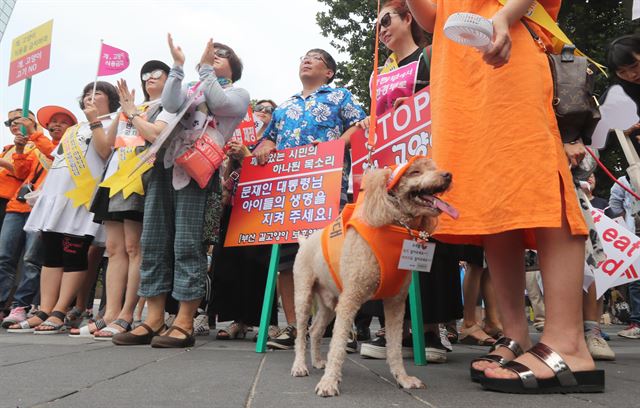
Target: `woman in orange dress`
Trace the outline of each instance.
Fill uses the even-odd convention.
[[[487,358],[472,362],[472,372],[485,388],[511,392],[536,392],[601,391],[604,385],[604,373],[596,370],[584,340],[581,308],[585,237],[588,233],[572,184],[569,161],[574,166],[584,157],[585,149],[581,142],[563,145],[552,108],[552,80],[546,56],[520,20],[533,4],[534,0],[510,0],[504,8],[497,0],[408,0],[409,5],[421,26],[434,34],[432,78],[433,157],[440,167],[454,174],[453,188],[444,198],[462,214],[457,221],[442,219],[437,232],[440,239],[452,242],[484,245],[507,339]],[[524,312],[524,249],[532,247],[538,249],[544,284],[547,319],[540,343],[532,348]],[[471,12],[493,20],[494,40],[486,53],[455,43],[444,36],[443,27],[449,16],[458,12]],[[555,18],[559,11],[561,0],[539,0],[540,4]],[[566,362],[558,374],[541,361],[550,357]],[[530,23],[543,39],[548,39],[542,29]],[[530,351],[520,356],[519,348]]]

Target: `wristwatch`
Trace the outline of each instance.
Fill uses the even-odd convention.
[[[140,116],[140,113],[136,112],[135,112],[131,114],[128,114],[126,115],[128,120],[131,121],[137,116]]]

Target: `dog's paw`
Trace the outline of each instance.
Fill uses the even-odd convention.
[[[317,369],[324,369],[326,365],[326,360],[320,360],[312,362],[313,367]]]
[[[417,389],[426,388],[426,385],[418,378],[413,376],[405,375],[403,376],[398,376],[396,379],[398,384],[401,388],[410,389]]]
[[[292,367],[291,371],[291,375],[294,377],[304,377],[309,375],[309,371],[306,365],[307,364],[301,363],[303,364],[294,364]]]
[[[315,389],[316,394],[320,396],[325,397],[338,396],[339,392],[338,381],[334,379],[328,378],[324,375],[317,385]]]

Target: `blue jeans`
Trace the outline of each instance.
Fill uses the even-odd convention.
[[[640,281],[637,280],[628,284],[629,299],[630,313],[630,321],[633,323],[640,324]]]
[[[25,234],[23,228],[30,213],[6,213],[0,232],[0,301],[6,301],[14,284],[18,265],[21,260],[23,249],[25,249],[25,254],[22,264],[23,275],[20,284],[14,296],[13,306],[28,306],[39,289],[39,278],[42,263],[40,259],[42,250],[39,246],[39,233],[33,233]]]

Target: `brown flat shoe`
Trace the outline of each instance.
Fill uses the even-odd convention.
[[[163,335],[154,337],[151,342],[151,347],[158,348],[184,348],[193,347],[195,344],[195,337],[192,329],[191,333],[179,327],[174,325],[169,328]],[[168,335],[174,330],[176,330],[187,336],[184,338],[175,338]]]
[[[148,332],[143,335],[137,335],[130,332],[126,332],[122,333],[114,334],[111,339],[113,344],[118,345],[146,345],[151,344],[153,338],[157,336],[166,329],[166,325],[162,325],[157,331],[153,331],[153,329],[145,323],[141,323],[140,326],[144,328]]]

